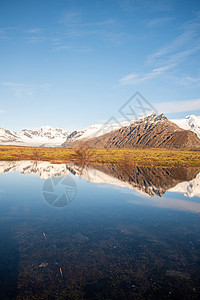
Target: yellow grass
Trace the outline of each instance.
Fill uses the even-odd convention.
[[[130,163],[135,165],[146,166],[177,167],[177,166],[192,167],[200,167],[200,151],[155,149],[88,149],[83,147],[78,149],[79,148],[47,147],[35,147],[13,146],[0,146],[0,160],[4,161],[19,160],[32,160],[49,161],[55,163],[66,163],[71,161],[75,162],[84,163],[84,161],[98,163]]]

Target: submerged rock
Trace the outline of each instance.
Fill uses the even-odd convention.
[[[48,263],[41,263],[39,266],[39,268],[46,267],[48,266]]]

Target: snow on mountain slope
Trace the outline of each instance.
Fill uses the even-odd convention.
[[[104,124],[106,125],[98,124],[92,125],[81,130],[73,131],[71,134],[69,131],[59,128],[53,128],[49,126],[43,126],[38,129],[24,129],[17,132],[1,128],[0,129],[0,144],[24,145],[37,146],[60,146],[66,143],[72,143],[76,141],[80,141],[89,139],[101,136],[110,132],[115,131],[123,127],[129,126],[137,121],[143,122],[144,117],[138,120],[134,120],[129,122],[119,122],[112,124]],[[171,121],[177,125],[181,128],[195,132],[200,139],[200,117],[194,115],[190,115],[182,119],[172,119]],[[151,115],[146,118],[148,122],[156,124],[164,120],[163,114],[159,115]]]
[[[1,141],[6,142],[18,142],[19,138],[20,137],[18,137],[16,132],[12,131],[2,128],[0,128],[0,144],[1,142]]]
[[[78,146],[78,143],[102,136],[102,135],[116,131],[122,128],[123,127],[127,127],[134,124],[144,125],[145,128],[147,128],[147,124],[151,124],[152,129],[156,126],[166,121],[167,119],[164,114],[157,115],[156,113],[150,115],[138,118],[137,120],[133,120],[129,122],[119,122],[111,124],[101,125],[103,124],[98,124],[87,127],[85,129],[77,131],[73,131],[67,138],[63,146]],[[181,128],[195,132],[200,138],[200,118],[195,116],[189,116],[184,119],[180,119],[170,120]]]
[[[73,142],[77,140],[77,141],[86,140],[94,137],[98,137],[107,133],[117,130],[122,127],[127,126],[128,126],[135,121],[130,121],[132,122],[120,122],[111,124],[101,125],[103,124],[98,124],[92,125],[83,129],[84,130],[74,131],[67,137],[67,141]]]
[[[60,128],[53,128],[49,126],[42,126],[41,128],[33,130],[25,129],[22,130],[18,132],[10,131],[3,128],[0,128],[0,143],[3,144],[21,145],[40,146],[60,146],[67,138],[67,137],[70,133],[70,132]]]
[[[172,119],[171,121],[177,125],[181,128],[186,130],[190,130],[197,134],[197,135],[200,139],[200,116],[190,115],[188,116],[187,116],[183,119]]]

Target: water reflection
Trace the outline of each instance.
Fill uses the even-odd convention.
[[[188,197],[200,196],[200,170],[196,169],[179,167],[180,168],[164,168],[142,167],[133,166],[129,164],[103,164],[99,165],[85,162],[82,165],[82,161],[78,163],[58,164],[52,164],[48,162],[22,161],[18,161],[14,162],[0,162],[0,174],[17,171],[23,174],[32,174],[39,175],[40,178],[47,179],[53,177],[58,177],[65,176],[70,174],[80,176],[88,181],[96,183],[104,183],[120,187],[124,187],[141,192],[150,196],[155,196],[157,195],[161,197],[167,191],[182,193]]]
[[[53,165],[48,162],[38,162],[25,161],[21,162],[0,162],[0,188],[2,192],[0,198],[0,224],[1,228],[0,237],[1,242],[0,253],[0,287],[2,299],[186,299],[199,299],[200,295],[199,285],[200,279],[200,216],[196,213],[200,206],[200,199],[194,196],[199,193],[199,170],[179,168],[177,169],[137,167],[125,168],[119,165],[100,165],[88,164],[82,167],[82,163]],[[48,204],[43,200],[42,187],[47,180],[58,182],[66,176],[71,176],[76,183],[77,189],[76,199],[68,206],[56,208]],[[179,191],[194,198],[186,199]]]

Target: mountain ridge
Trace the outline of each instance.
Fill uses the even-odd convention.
[[[97,124],[91,125],[81,130],[75,130],[71,132],[67,130],[60,128],[54,128],[48,125],[40,127],[39,129],[23,129],[17,132],[18,131],[9,130],[4,128],[0,128],[0,144],[9,145],[36,146],[66,146],[71,147],[78,146],[82,142],[86,142],[94,138],[98,138],[105,135],[109,133],[115,132],[120,129],[125,127],[132,126],[137,122],[140,122],[145,119],[141,117],[137,120],[133,120],[128,122],[119,122],[112,124]],[[180,128],[196,134],[199,139],[200,137],[200,116],[190,115],[182,119],[172,119],[171,122],[178,126],[177,131],[180,131]],[[166,120],[167,118],[162,114],[156,115],[152,123],[156,124],[159,120],[159,116]],[[186,139],[191,139],[191,134],[189,133],[186,134],[180,133],[176,134],[179,139],[181,138],[181,134],[185,136]],[[150,115],[146,117],[147,119]]]
[[[4,129],[5,128],[0,128],[0,142],[1,144],[5,144],[33,146],[60,146],[66,139],[70,132],[64,129],[60,128],[54,128],[50,126],[46,125],[44,126],[43,126],[38,129],[23,129],[17,132],[15,131]]]
[[[169,149],[178,148],[195,148],[200,147],[200,140],[195,133],[190,130],[186,130],[181,128],[177,125],[169,120],[168,121],[167,117],[163,114],[158,115],[154,113],[144,118],[141,118],[131,123],[127,126],[125,126],[113,131],[111,131],[102,135],[88,139],[82,139],[82,142],[84,142],[91,148],[165,148]],[[69,147],[80,147],[80,139],[74,139],[74,136],[72,139],[68,139],[62,146]]]

